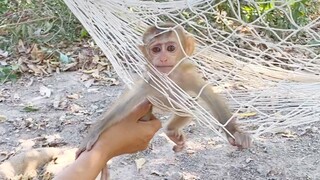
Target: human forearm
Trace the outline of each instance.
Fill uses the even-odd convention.
[[[147,147],[149,142],[154,135],[161,126],[160,121],[156,119],[152,114],[151,116],[151,120],[147,121],[140,121],[141,116],[142,117],[150,110],[151,106],[148,102],[145,102],[140,104],[136,107],[124,118],[106,130],[101,134],[91,150],[89,151],[85,151],[78,157],[74,163],[65,169],[55,178],[56,180],[73,179],[88,180],[93,179],[99,174],[100,170],[104,168],[107,161],[114,157],[122,154],[133,153],[138,151],[143,150]]]
[[[65,169],[64,168],[64,172],[59,174],[56,178],[53,179],[58,180],[71,180],[69,179],[86,180],[95,179],[103,167],[105,167],[107,161],[111,159],[112,157],[108,148],[106,149],[102,149],[97,143],[90,152],[87,151],[83,152],[79,158],[72,164]]]

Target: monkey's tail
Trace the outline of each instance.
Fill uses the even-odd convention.
[[[43,166],[52,160],[57,156],[64,151],[63,149],[59,148],[37,148],[39,149],[34,149],[23,152],[18,154],[7,160],[0,165],[0,178],[1,180],[6,179],[13,179],[18,176],[21,175],[29,177],[35,177],[37,174],[37,168]]]

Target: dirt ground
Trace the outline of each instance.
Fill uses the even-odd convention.
[[[207,180],[216,179],[320,179],[320,142],[320,122],[292,129],[293,135],[285,137],[277,134],[255,139],[253,148],[241,151],[229,145],[218,137],[211,131],[194,122],[184,129],[188,139],[186,151],[176,154],[172,151],[173,144],[167,139],[161,129],[154,138],[149,148],[145,151],[130,155],[124,155],[113,159],[110,164],[111,178],[115,180],[134,179],[184,180],[199,179]],[[23,77],[15,83],[7,83],[0,86],[0,158],[4,160],[6,156],[32,148],[47,147],[72,148],[76,147],[87,132],[88,127],[97,119],[102,111],[119,96],[124,88],[123,83],[113,86],[100,83],[89,85],[81,80],[81,74],[77,72],[66,72],[43,78],[29,77]],[[166,115],[160,118],[164,123],[168,116]],[[67,165],[62,163],[59,168]]]

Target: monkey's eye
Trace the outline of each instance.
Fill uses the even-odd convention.
[[[176,48],[174,45],[170,45],[167,47],[167,51],[172,52],[174,52]]]
[[[161,47],[157,46],[151,48],[152,53],[157,53],[161,51]]]

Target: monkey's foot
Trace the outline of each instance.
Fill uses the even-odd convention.
[[[240,149],[245,149],[250,147],[252,142],[252,138],[251,138],[250,134],[242,132],[238,132],[238,131],[233,134],[234,138],[230,137],[228,137],[228,140],[231,145],[236,146]]]
[[[185,136],[182,131],[176,130],[168,130],[166,133],[166,134],[169,138],[169,139],[173,141],[176,145],[174,145],[173,150],[175,152],[179,152],[183,150],[185,146]]]

